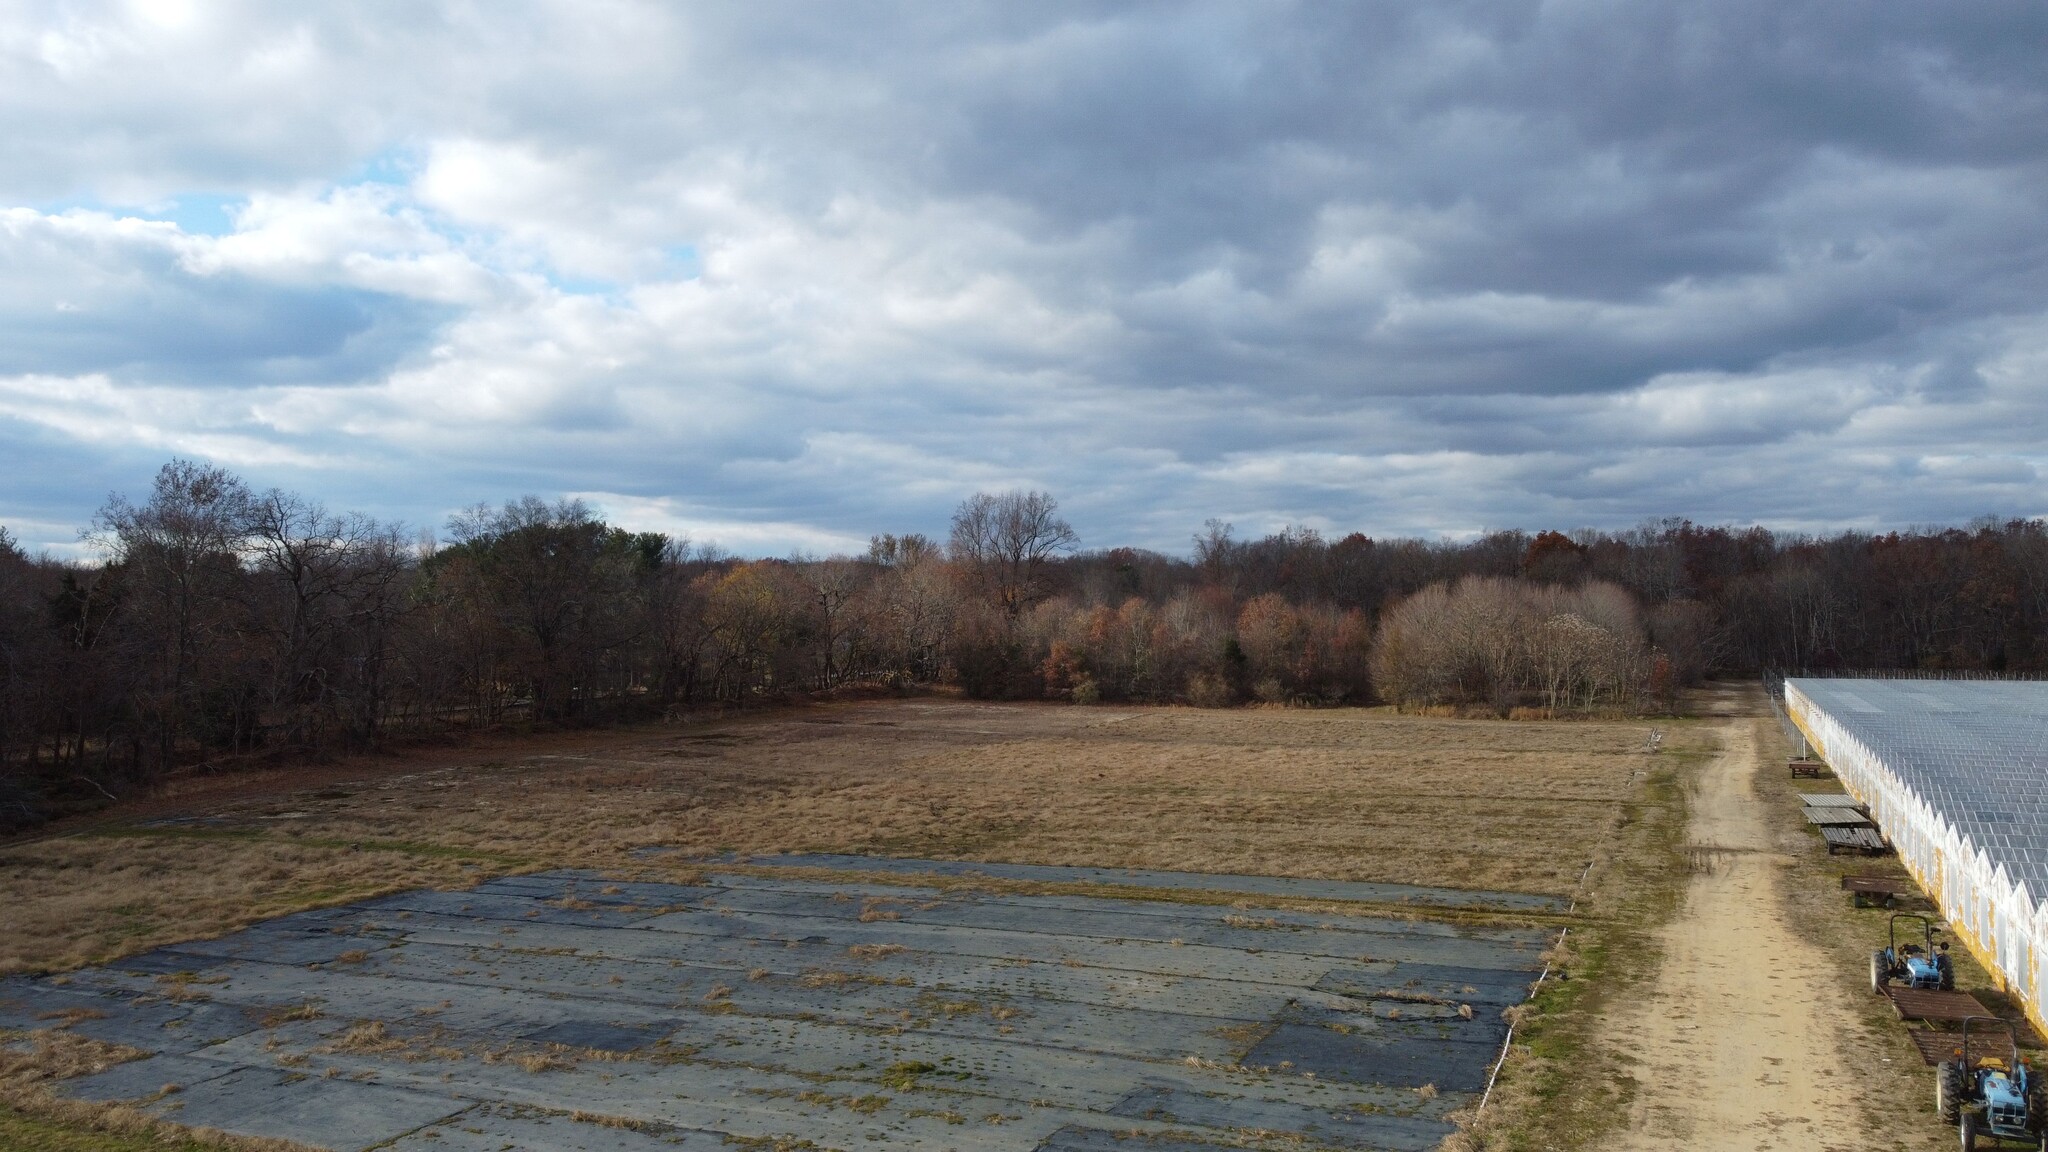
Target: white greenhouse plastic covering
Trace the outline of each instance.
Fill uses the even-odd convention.
[[[1797,678],[1785,681],[1785,708],[1815,751],[1860,801],[1961,938],[2023,1004],[2036,1025],[2048,1029],[2042,1010],[2043,966],[2048,963],[2048,682]]]

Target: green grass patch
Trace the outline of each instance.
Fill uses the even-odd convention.
[[[59,1123],[30,1116],[0,1104],[0,1152],[218,1152],[220,1145],[188,1140],[167,1142],[151,1137],[127,1136]]]
[[[1387,901],[1342,900],[1326,897],[1294,897],[1226,890],[1159,888],[1098,881],[1041,881],[933,872],[890,872],[818,867],[717,863],[717,871],[763,878],[809,880],[815,882],[1026,895],[1068,896],[1240,909],[1249,908],[1307,913],[1427,921],[1483,927],[1559,928],[1584,919],[1565,912],[1431,904],[1425,900]]]

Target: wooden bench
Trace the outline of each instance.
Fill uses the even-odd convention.
[[[1899,896],[1912,894],[1916,887],[1910,879],[1897,877],[1861,876],[1843,876],[1841,880],[1841,887],[1852,895],[1852,901],[1856,907],[1868,907],[1873,906],[1892,907]]]
[[[1829,773],[1825,763],[1817,760],[1807,759],[1795,759],[1788,761],[1789,772],[1793,778],[1808,777],[1815,778],[1826,777]]]

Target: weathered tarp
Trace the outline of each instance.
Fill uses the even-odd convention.
[[[1305,1146],[1427,1150],[1455,1130],[1449,1114],[1477,1100],[1509,1029],[1502,1010],[1526,997],[1553,935],[1528,924],[1429,920],[1426,904],[1467,909],[1514,896],[1409,888],[1401,916],[1292,911],[1175,899],[1193,892],[1326,889],[1335,882],[1038,867],[1030,876],[1078,888],[1113,876],[1119,895],[987,890],[919,881],[958,875],[946,862],[781,856],[801,869],[710,867],[686,884],[636,882],[571,871],[500,877],[461,891],[415,891],[278,918],[218,939],[187,941],[58,978],[0,978],[0,1029],[62,1028],[150,1055],[58,1086],[74,1098],[124,1100],[181,1122],[348,1149],[479,1152],[511,1147],[645,1152],[778,1145],[970,1151],[1228,1149],[1253,1130]],[[1385,900],[1385,889],[1330,889]]]

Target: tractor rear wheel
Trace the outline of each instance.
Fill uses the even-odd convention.
[[[1936,961],[1939,974],[1939,988],[1944,991],[1953,991],[1955,986],[1955,979],[1952,961],[1945,955],[1940,955]]]
[[[1936,1104],[1937,1112],[1943,1122],[1952,1124],[1958,1122],[1963,1086],[1963,1071],[1959,1064],[1953,1061],[1943,1061],[1936,1068]]]
[[[1870,963],[1870,982],[1873,995],[1882,995],[1884,988],[1889,981],[1890,965],[1884,950],[1873,952]]]

